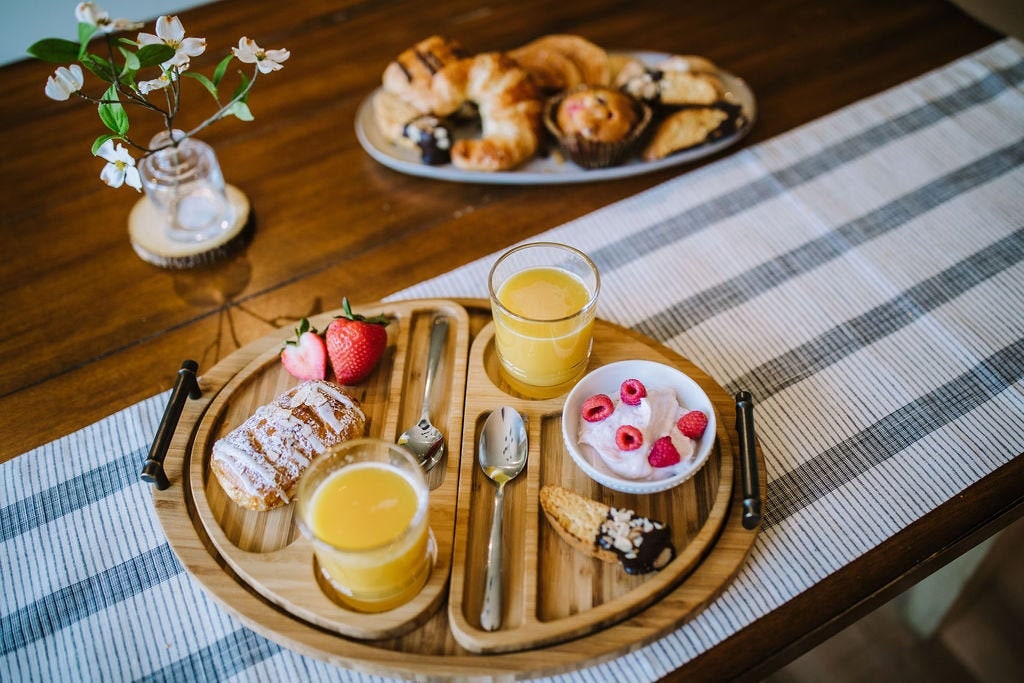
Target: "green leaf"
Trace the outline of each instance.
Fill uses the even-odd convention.
[[[218,91],[217,86],[204,75],[198,72],[188,71],[181,74],[183,76],[191,77],[201,83],[210,93],[214,98],[216,100],[218,96]]]
[[[98,137],[94,142],[91,149],[93,155],[96,156],[99,149],[106,141],[114,139],[122,139],[120,136],[112,134],[105,134]]]
[[[84,22],[80,22],[77,28],[77,32],[80,46],[77,57],[80,58],[84,55],[89,42],[92,38],[99,30],[98,26]]]
[[[117,80],[117,71],[114,65],[108,61],[104,59],[91,54],[84,54],[81,59],[82,65],[95,75],[104,81],[112,83]]]
[[[116,86],[112,84],[103,95],[103,100],[109,100],[113,102],[105,102],[98,105],[98,113],[101,120],[107,128],[120,136],[124,136],[127,132],[129,128],[129,123],[126,111],[120,102]]]
[[[243,121],[252,121],[254,118],[247,104],[242,101],[238,101],[229,106],[225,112],[225,115],[233,115]]]
[[[215,69],[212,80],[215,86],[219,86],[226,72],[227,68],[234,57],[233,53],[230,53],[220,61]]]
[[[50,63],[63,64],[79,60],[79,44],[69,40],[54,38],[41,39],[27,48],[27,53],[33,57]]]
[[[123,73],[129,71],[136,72],[142,67],[139,58],[135,53],[122,47],[118,47],[125,60],[125,68]]]
[[[140,64],[140,68],[155,66],[167,61],[174,57],[176,51],[171,47],[164,44],[150,44],[140,48],[137,55]]]
[[[238,98],[245,91],[249,84],[250,80],[248,76],[243,72],[239,71],[241,82],[232,95],[232,99]],[[248,93],[238,101],[245,102],[248,98]]]

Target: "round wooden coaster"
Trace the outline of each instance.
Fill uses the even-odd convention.
[[[230,228],[214,239],[200,243],[179,242],[168,237],[163,229],[163,218],[145,195],[136,203],[129,216],[129,235],[134,250],[141,259],[157,266],[170,269],[187,269],[211,263],[229,254],[246,242],[251,235],[250,204],[246,195],[234,185],[226,185],[226,194],[235,211],[235,219]]]

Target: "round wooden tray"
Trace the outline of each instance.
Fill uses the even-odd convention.
[[[427,332],[433,318],[442,314],[454,322],[441,374],[435,418],[445,426],[452,455],[431,473],[431,523],[441,551],[432,578],[421,596],[405,607],[383,615],[358,615],[333,604],[316,585],[307,551],[292,527],[290,512],[248,514],[232,508],[207,468],[212,442],[291,383],[275,358],[290,329],[282,329],[237,351],[200,377],[203,398],[186,403],[164,464],[172,487],[153,493],[156,512],[178,557],[203,587],[255,631],[295,651],[360,671],[410,678],[504,680],[578,669],[639,648],[690,619],[723,590],[741,568],[758,531],[742,528],[735,404],[730,396],[692,363],[650,339],[602,320],[597,323],[592,368],[622,358],[644,358],[674,365],[694,378],[709,395],[719,416],[715,450],[707,465],[690,482],[665,493],[641,498],[609,491],[586,478],[563,449],[559,435],[561,398],[533,401],[515,395],[498,379],[487,301],[422,300],[357,306],[365,314],[387,313],[395,322],[389,329],[389,350],[376,373],[358,390],[368,416],[368,434],[392,440],[418,418]],[[638,578],[567,547],[545,523],[536,495],[544,483],[558,483],[613,505],[627,506],[669,523],[680,556],[663,571]],[[527,471],[506,488],[505,561],[505,620],[499,631],[483,632],[477,619],[482,593],[482,569],[493,488],[476,466],[476,442],[482,420],[498,405],[514,405],[527,419],[531,446]],[[313,323],[323,328],[333,314],[323,314]],[[287,558],[274,573],[273,554]],[[758,452],[761,481],[765,481],[763,460]]]

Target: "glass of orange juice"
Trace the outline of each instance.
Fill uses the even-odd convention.
[[[503,377],[514,390],[528,397],[546,399],[566,392],[586,370],[592,345],[592,334],[600,285],[600,277],[596,266],[586,254],[571,246],[549,242],[536,242],[515,247],[501,256],[489,272],[489,290],[495,337],[495,347]]]
[[[384,440],[364,438],[338,444],[313,461],[300,480],[296,497],[296,514],[300,531],[313,542],[318,571],[334,590],[337,602],[356,611],[381,612],[400,606],[417,595],[428,579],[436,556],[436,548],[428,522],[428,486],[421,467],[405,449]]]

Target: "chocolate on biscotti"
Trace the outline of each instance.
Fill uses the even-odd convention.
[[[556,485],[544,485],[539,495],[542,508],[549,522],[559,535],[574,548],[610,563],[618,562],[628,574],[643,574],[662,569],[676,556],[669,528],[660,522],[639,516],[633,510],[614,508]]]

